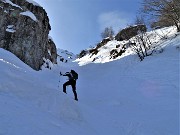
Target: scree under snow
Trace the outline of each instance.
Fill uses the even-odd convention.
[[[151,56],[147,57],[141,63],[135,54],[128,55],[115,61],[103,63],[93,63],[81,66],[74,62],[61,63],[59,60],[57,65],[53,65],[51,70],[43,68],[41,71],[34,71],[15,56],[7,51],[0,49],[0,108],[0,135],[179,135],[179,71],[180,35],[173,36],[168,40],[162,41],[163,49],[162,53],[155,53]],[[59,75],[60,71],[64,73],[72,69],[78,72],[79,78],[77,81],[77,90],[79,101],[75,101],[72,92],[71,87],[67,87],[67,94],[62,93],[62,85],[68,79]],[[82,62],[87,63],[84,58]]]

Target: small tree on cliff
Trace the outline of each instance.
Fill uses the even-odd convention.
[[[112,28],[113,27],[106,27],[102,33],[101,32],[101,37],[104,38],[108,38],[113,39],[114,31]]]

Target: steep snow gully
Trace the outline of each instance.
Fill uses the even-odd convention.
[[[163,53],[155,53],[151,56],[147,57],[144,61],[140,62],[137,56],[133,54],[124,57],[111,62],[101,63],[91,63],[80,67],[77,62],[73,62],[63,63],[59,61],[57,65],[53,65],[51,70],[44,68],[40,71],[35,71],[23,63],[14,55],[7,51],[0,49],[0,123],[0,135],[82,135],[179,135],[179,71],[180,35],[163,42]],[[62,85],[68,78],[59,76],[59,72],[65,72],[73,69],[79,73],[79,78],[77,82],[77,90],[79,101],[75,101],[72,92],[71,87],[67,87],[67,94],[62,93]],[[82,62],[86,62],[84,58]]]

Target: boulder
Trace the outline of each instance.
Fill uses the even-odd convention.
[[[142,24],[143,25],[140,25],[130,26],[126,28],[121,30],[115,37],[116,40],[119,41],[128,40],[133,37],[137,35],[138,35],[139,32],[146,32],[147,30],[146,26]]]

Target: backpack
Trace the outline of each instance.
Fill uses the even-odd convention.
[[[78,78],[78,74],[73,70],[71,70],[71,71],[73,78],[73,79],[77,80]]]

